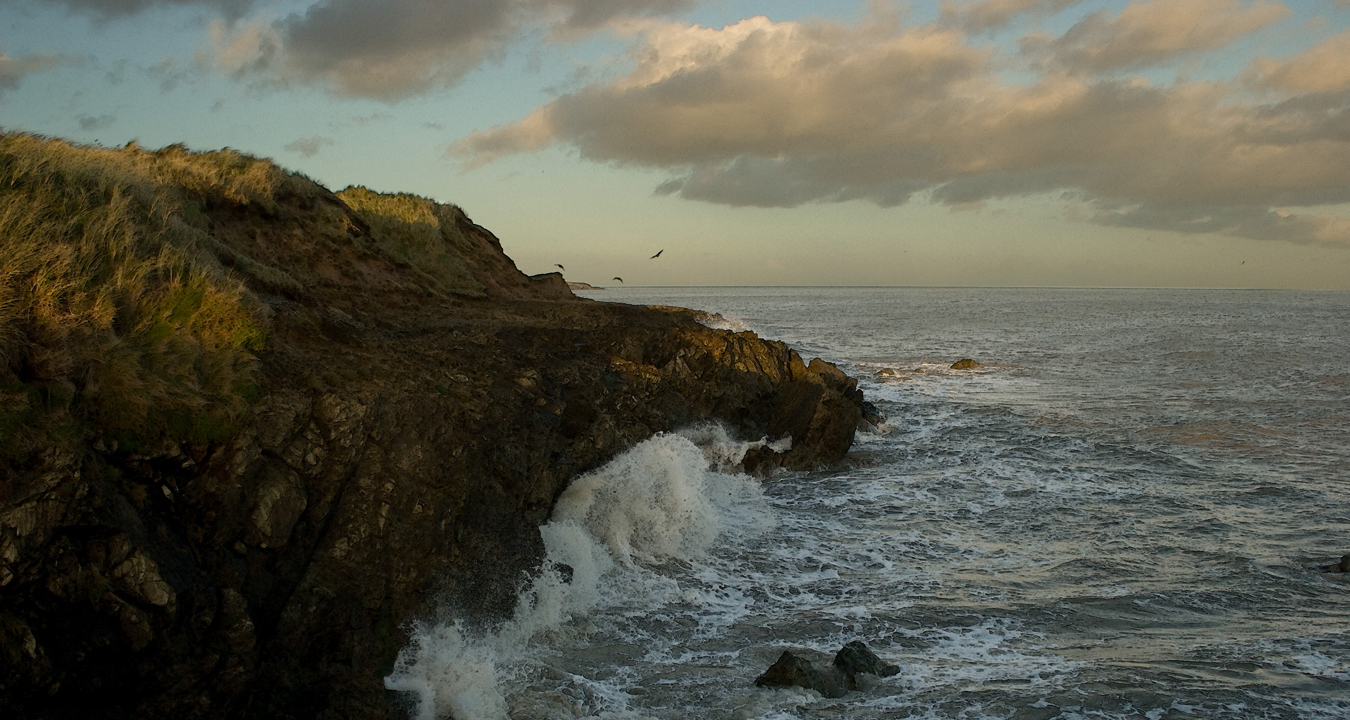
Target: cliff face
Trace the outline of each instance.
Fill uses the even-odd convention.
[[[782,456],[766,450],[746,459],[749,466],[809,467],[844,456],[861,414],[861,395],[851,380],[825,362],[806,364],[783,344],[706,328],[686,311],[604,304],[574,299],[560,278],[529,279],[517,271],[494,237],[453,208],[406,196],[394,198],[405,225],[371,196],[335,195],[293,177],[261,201],[204,190],[191,201],[199,246],[219,263],[268,334],[247,369],[256,382],[225,432],[199,433],[197,424],[109,428],[94,410],[100,369],[57,376],[28,360],[11,361],[6,382],[39,399],[43,388],[66,382],[74,389],[64,404],[21,408],[0,486],[0,713],[12,717],[397,717],[381,684],[404,640],[404,622],[446,606],[488,621],[510,612],[517,589],[543,556],[538,529],[568,481],[654,433],[715,417],[748,439],[791,433],[794,447]]]

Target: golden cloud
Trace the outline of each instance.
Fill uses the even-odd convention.
[[[1230,83],[1180,83],[1171,85],[1052,71],[1025,85],[1004,82],[994,53],[950,25],[904,26],[891,15],[876,14],[857,24],[775,22],[759,16],[719,29],[649,22],[634,49],[632,72],[558,97],[517,122],[474,133],[453,145],[450,152],[472,166],[557,143],[573,146],[588,160],[668,169],[673,175],[657,192],[730,205],[780,206],[862,199],[885,206],[903,203],[917,192],[929,193],[933,201],[953,205],[1071,189],[1097,210],[1097,222],[1317,242],[1350,242],[1345,226],[1331,217],[1277,216],[1272,207],[1305,207],[1350,202],[1350,137],[1345,106],[1257,105]],[[1225,5],[1231,12],[1203,42],[1168,41],[1154,48],[1196,47],[1268,21],[1269,4]],[[1198,0],[1187,7],[1216,7],[1208,0]]]

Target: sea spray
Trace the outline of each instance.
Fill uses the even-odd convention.
[[[415,719],[498,720],[522,713],[532,716],[575,717],[597,711],[624,712],[624,697],[601,698],[599,703],[576,703],[565,697],[523,699],[531,707],[512,712],[508,699],[513,688],[530,685],[540,674],[560,674],[544,658],[553,639],[587,632],[585,627],[568,627],[599,604],[630,602],[636,597],[682,596],[677,583],[659,572],[664,563],[696,564],[724,533],[757,534],[773,527],[773,514],[765,502],[758,481],[731,471],[751,448],[769,445],[777,451],[789,448],[791,440],[736,442],[719,426],[709,424],[673,434],[659,434],[639,444],[596,471],[576,478],[558,500],[550,521],[540,528],[547,555],[538,577],[521,593],[513,619],[491,633],[471,633],[458,623],[413,625],[409,644],[400,652],[393,672],[384,680],[388,689],[409,693]]]

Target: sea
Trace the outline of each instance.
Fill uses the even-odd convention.
[[[731,468],[748,447],[787,439],[737,437],[713,424],[655,436],[572,483],[542,531],[550,557],[510,621],[491,627],[469,627],[451,609],[409,628],[412,638],[386,682],[417,720],[923,718],[1023,720],[1067,719],[1350,718],[1350,574],[1321,572],[1350,551],[1350,293],[1242,290],[967,288],[670,287],[594,289],[585,296],[609,302],[679,306],[707,311],[710,325],[786,342],[806,358],[823,357],[853,376],[887,421],[858,434],[847,460],[831,467],[753,479]],[[807,689],[757,687],[754,680],[787,650],[827,667],[841,646],[856,639],[901,671],[890,677],[859,676],[859,689],[833,700]],[[951,369],[967,357],[979,367]]]

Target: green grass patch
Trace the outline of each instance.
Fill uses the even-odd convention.
[[[267,324],[262,306],[242,282],[219,264],[201,207],[207,197],[276,211],[276,196],[294,180],[271,163],[228,150],[194,154],[177,145],[152,153],[132,145],[116,149],[82,147],[25,134],[0,134],[0,437],[0,460],[17,461],[43,446],[77,441],[82,434],[71,427],[126,437],[125,448],[162,436],[188,440],[226,438],[245,406],[257,397],[257,353],[267,346]]]
[[[460,230],[455,218],[463,213],[453,205],[439,204],[432,200],[409,194],[381,194],[359,186],[351,186],[336,194],[366,222],[379,249],[385,253],[415,268],[444,292],[476,297],[485,296],[484,286],[475,279],[463,255],[470,246]]]

